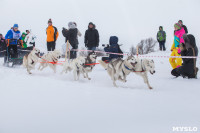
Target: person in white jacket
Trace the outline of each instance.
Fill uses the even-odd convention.
[[[29,50],[33,50],[33,49],[35,46],[35,42],[36,36],[31,33],[30,30],[26,30],[27,35],[26,36],[25,40],[23,41],[25,41],[27,45],[27,49]]]

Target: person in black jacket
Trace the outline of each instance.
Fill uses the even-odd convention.
[[[68,40],[72,48],[70,52],[70,59],[73,59],[77,57],[77,52],[76,50],[78,49],[78,45],[79,43],[77,37],[78,33],[78,29],[77,29],[75,24],[73,23],[75,22],[69,22],[68,24],[69,30],[68,30],[64,28],[63,27],[62,33],[65,38],[66,38],[66,43]]]
[[[121,50],[119,45],[118,42],[118,37],[116,36],[111,36],[109,41],[109,45],[107,45],[104,49],[105,53],[106,52],[116,53],[114,54],[109,54],[109,57],[103,57],[102,60],[108,62],[112,60],[113,59],[119,58],[123,58],[123,57],[122,53],[123,54],[122,50]],[[117,53],[119,53],[119,54],[115,54]],[[122,55],[119,55],[120,53]]]
[[[5,55],[6,47],[7,49],[6,42],[6,41],[2,34],[0,34],[0,57],[3,57]]]
[[[186,26],[182,24],[184,23],[182,22],[184,21],[180,20],[177,22],[184,28],[186,35],[188,32],[188,30]]]
[[[182,66],[177,68],[173,70],[172,70],[171,74],[174,76],[178,77],[179,76],[190,78],[197,78],[198,67],[197,69],[196,64],[196,58],[183,58],[183,62]],[[190,34],[188,35],[185,34],[183,37],[185,44],[181,44],[180,49],[181,47],[181,56],[198,56],[198,49],[196,45],[195,38],[194,36]]]
[[[100,46],[99,45],[99,35],[98,30],[97,30],[95,25],[91,22],[90,21],[88,28],[85,33],[85,38],[84,43],[85,41],[85,47],[89,50],[96,50],[96,47]]]

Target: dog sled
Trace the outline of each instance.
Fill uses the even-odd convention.
[[[4,55],[4,66],[9,67],[14,67],[16,65],[22,65],[23,63],[23,57],[27,54],[31,52],[31,50],[23,48],[23,46],[21,40],[9,39],[7,41],[7,45]],[[18,42],[17,46],[12,46],[11,48],[10,43],[12,41],[16,41]]]

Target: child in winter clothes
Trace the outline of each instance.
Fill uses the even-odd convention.
[[[27,48],[27,45],[25,41],[26,35],[25,31],[24,33],[23,31],[22,35],[23,47],[21,48]]]
[[[122,53],[122,52],[118,44],[118,37],[114,36],[111,36],[109,41],[110,47],[109,45],[106,47],[104,49],[105,52],[118,53]],[[109,56],[108,61],[109,61],[115,58],[119,58],[122,57],[123,59],[123,56],[121,55],[113,54],[109,54]],[[105,61],[105,57],[104,59],[101,60]]]
[[[173,69],[171,73],[172,75],[177,77],[180,76],[191,78],[196,78],[197,76],[198,68],[196,68],[196,58],[183,58],[183,63],[181,67]],[[198,50],[196,45],[195,38],[194,36],[190,34],[188,35],[185,34],[183,37],[183,38],[185,42],[185,44],[181,44],[181,56],[198,56]]]
[[[166,33],[167,32],[163,31],[163,27],[161,26],[160,25],[159,30],[157,34],[157,40],[159,43],[160,51],[163,51],[161,50],[165,51],[166,50],[165,46],[166,38]]]
[[[171,56],[180,56],[180,53],[181,51],[179,47],[180,44],[184,43],[183,36],[185,33],[184,27],[183,29],[179,23],[177,23],[174,25],[175,31],[174,36],[174,40],[173,44],[171,48],[171,52],[172,50]],[[180,58],[170,58],[169,61],[173,69],[174,69],[181,66],[182,62],[182,59]]]

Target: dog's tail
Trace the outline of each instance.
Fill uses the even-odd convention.
[[[97,61],[99,62],[102,67],[103,65],[103,68],[107,69],[108,68],[108,64],[105,62],[101,60]]]

